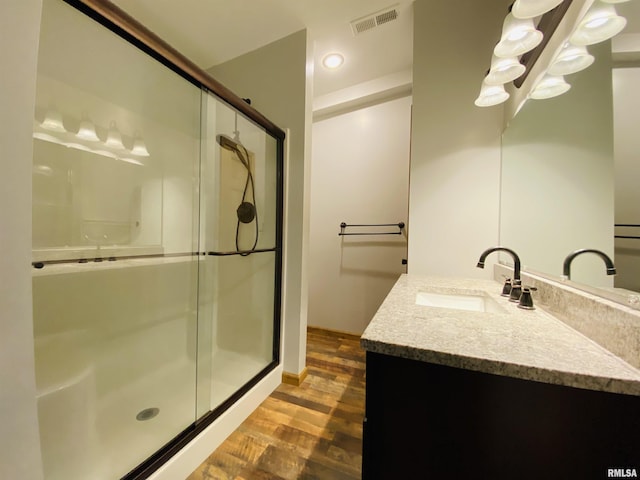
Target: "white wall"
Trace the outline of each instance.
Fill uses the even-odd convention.
[[[640,95],[637,90],[640,83],[640,68],[613,68],[613,104],[615,176],[615,223],[640,224],[640,191],[638,187],[638,178],[640,178],[640,162],[638,162],[638,153],[640,149],[640,140],[637,129],[640,118]],[[618,272],[615,278],[615,286],[640,291],[640,241],[633,239],[615,239],[615,261]],[[640,236],[640,228],[616,228],[616,235]]]
[[[35,395],[31,291],[31,184],[32,126],[35,101],[35,84],[39,26],[42,4],[41,0],[7,0],[0,5],[0,63],[2,70],[0,77],[0,159],[2,170],[0,179],[0,275],[0,400],[0,478],[13,479],[42,479],[42,474]]]
[[[491,269],[480,270],[475,267],[479,255],[486,248],[497,244],[500,174],[500,137],[502,125],[502,107],[479,108],[473,104],[489,65],[492,50],[499,39],[502,23],[511,0],[461,0],[454,2],[443,0],[417,0],[414,4],[414,31],[413,112],[410,191],[409,273],[472,277],[491,277]]]
[[[284,352],[283,365],[286,372],[297,374],[304,370],[306,351],[307,298],[307,276],[306,261],[308,245],[309,165],[311,153],[311,128],[312,68],[307,62],[307,58],[312,59],[311,44],[308,40],[306,30],[302,30],[254,51],[209,69],[211,75],[242,98],[250,98],[253,106],[281,128],[289,129],[288,142],[288,170],[285,177],[287,188],[286,201],[285,267],[283,315]]]
[[[407,222],[411,97],[400,98],[313,123],[313,148],[311,174],[311,200],[308,323],[314,326],[358,334],[362,333],[400,274],[407,271],[401,260],[406,257],[406,236],[338,236],[340,223],[388,223]],[[397,231],[397,228],[348,229],[347,232],[378,231]]]

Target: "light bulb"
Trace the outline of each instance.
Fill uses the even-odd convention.
[[[521,19],[526,19],[538,17],[546,13],[559,5],[564,0],[516,0],[512,8],[512,13],[514,17]]]
[[[568,91],[571,87],[564,79],[562,76],[551,75],[547,74],[542,79],[534,88],[530,95],[531,98],[536,99],[546,99],[558,96]]]
[[[477,107],[487,107],[497,105],[506,101],[509,97],[509,93],[506,92],[503,85],[488,85],[484,80],[478,97],[474,102]]]
[[[150,156],[150,154],[147,149],[145,144],[142,139],[138,136],[136,136],[133,143],[133,147],[131,151],[132,154],[139,156],[143,156],[145,157]]]
[[[94,124],[88,119],[83,119],[80,124],[79,130],[76,135],[77,137],[87,141],[96,142],[100,141],[99,137],[97,136]]]
[[[494,85],[505,84],[518,78],[525,72],[526,67],[518,61],[518,59],[514,57],[508,58],[501,58],[494,55],[492,59],[489,74],[486,76],[485,81],[488,85]]]
[[[64,128],[62,116],[57,110],[51,109],[46,112],[45,117],[42,123],[40,124],[42,128],[52,131],[61,132],[66,132],[66,129]]]
[[[106,140],[105,145],[118,150],[124,150],[125,148],[123,144],[121,135],[116,126],[115,122],[111,121],[110,125]]]
[[[585,46],[601,42],[611,38],[623,30],[627,22],[625,18],[618,15],[613,5],[600,3],[596,3],[587,12],[570,38],[570,42],[575,45]]]
[[[344,58],[341,54],[337,53],[332,53],[325,56],[322,61],[323,66],[329,69],[335,69],[341,66],[344,62]]]
[[[566,75],[578,72],[587,68],[594,62],[595,58],[589,54],[585,46],[572,45],[571,43],[567,43],[563,49],[559,53],[547,70],[549,74],[556,75]]]
[[[535,48],[542,40],[543,34],[535,28],[532,19],[517,19],[510,13],[505,17],[501,39],[494,49],[494,54],[499,57],[503,58],[516,57],[525,53]]]

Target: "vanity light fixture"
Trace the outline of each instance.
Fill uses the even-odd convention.
[[[576,45],[586,46],[602,42],[611,38],[623,30],[626,25],[627,21],[624,17],[618,15],[613,5],[597,1],[587,12],[570,38],[570,42]]]
[[[511,12],[504,19],[501,39],[495,47],[494,52],[495,55],[502,58],[516,57],[525,53],[535,48],[543,40],[543,34],[538,30],[535,27],[532,19],[519,19],[514,17]]]
[[[497,85],[488,85],[485,80],[482,85],[480,93],[478,97],[474,102],[477,107],[487,107],[497,105],[506,101],[509,97],[509,93],[505,89],[503,84]]]
[[[46,112],[45,117],[43,121],[40,125],[44,129],[57,132],[66,132],[66,129],[64,128],[62,116],[58,110],[51,109]]]
[[[595,59],[592,55],[590,55],[585,46],[574,45],[569,42],[567,42],[548,68],[548,73],[554,75],[567,75],[575,73],[585,69],[592,65]]]
[[[516,0],[512,8],[512,13],[515,18],[525,19],[534,18],[542,15],[558,6],[564,0]]]
[[[340,67],[344,62],[344,56],[338,53],[330,53],[325,56],[322,61],[323,66],[328,69],[336,69]]]
[[[117,159],[124,162],[140,166],[144,166],[144,162],[143,164],[141,161],[129,158],[122,157],[118,157]]]
[[[54,170],[49,166],[41,164],[37,164],[33,166],[33,173],[41,175],[50,177],[53,176]]]
[[[491,62],[490,70],[484,81],[485,81],[487,85],[501,85],[512,81],[521,76],[525,72],[526,68],[523,64],[521,64],[517,57],[501,58],[494,55]]]
[[[110,124],[105,145],[111,148],[118,150],[125,150],[125,149],[120,132],[118,130],[114,121],[113,120]]]
[[[558,96],[568,91],[572,87],[565,81],[563,76],[546,74],[533,89],[530,94],[530,98],[535,99],[546,99]]]
[[[501,39],[494,49],[490,70],[483,81],[479,97],[475,101],[475,105],[482,107],[496,105],[509,99],[509,94],[501,83],[513,82],[515,88],[520,88],[558,26],[571,5],[571,0],[516,0],[504,21]],[[567,92],[571,87],[564,79],[564,75],[573,74],[589,67],[596,60],[589,53],[585,46],[608,40],[623,30],[627,22],[625,18],[618,15],[613,4],[626,2],[630,0],[594,0],[568,37],[564,41],[564,45],[549,64],[529,93],[528,98],[537,99],[551,98]],[[508,59],[513,72],[508,76],[509,64],[497,62],[496,57]],[[542,15],[537,26],[544,32],[545,40],[542,33],[533,26],[533,18]],[[515,65],[514,60],[522,66]]]
[[[64,142],[63,142],[58,141],[54,142],[65,146],[69,148],[81,151],[91,152],[91,154],[94,150],[87,146],[86,145],[77,143],[69,142],[64,143]]]
[[[117,159],[117,155],[113,152],[101,149],[95,149],[90,151],[93,153],[107,158],[108,158],[115,159],[113,160]]]
[[[133,147],[130,151],[123,143],[121,134],[116,125],[115,121],[110,122],[106,139],[103,143],[96,133],[96,127],[84,114],[77,133],[67,131],[62,124],[62,115],[55,109],[49,109],[42,123],[34,119],[34,127],[33,138],[77,150],[91,153],[99,156],[116,160],[139,166],[145,166],[141,159],[135,159],[130,156],[125,157],[121,156],[130,154],[139,157],[149,157],[150,155],[140,134],[136,132],[133,138]],[[51,133],[40,131],[40,128],[51,131]],[[77,142],[78,138],[84,142]]]
[[[145,144],[140,136],[136,135],[134,138],[133,147],[131,151],[131,153],[138,156],[142,156],[146,157],[150,156]]]
[[[76,135],[77,137],[87,141],[96,142],[100,141],[99,137],[97,136],[94,124],[85,117],[80,123],[79,129]]]

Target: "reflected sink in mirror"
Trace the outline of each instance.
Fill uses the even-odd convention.
[[[416,296],[416,304],[423,306],[453,309],[479,312],[502,313],[507,312],[499,303],[487,295],[475,293],[450,293],[418,292]]]

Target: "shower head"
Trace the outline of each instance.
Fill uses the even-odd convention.
[[[217,136],[217,140],[221,147],[234,152],[238,152],[239,150],[238,143],[236,142],[232,139],[225,135],[221,134]]]
[[[217,140],[221,147],[225,149],[235,153],[239,159],[242,164],[250,171],[250,167],[248,157],[248,153],[245,147],[240,143],[223,134],[219,134],[217,137]]]

